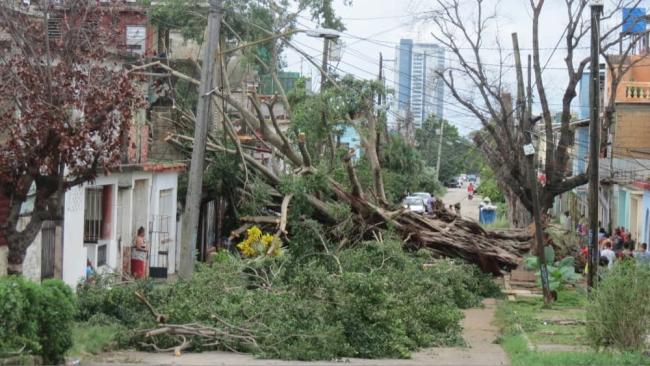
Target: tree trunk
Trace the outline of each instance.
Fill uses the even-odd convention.
[[[366,138],[362,137],[361,139],[366,155],[371,166],[373,178],[373,188],[378,201],[383,205],[387,205],[387,198],[386,198],[381,170],[381,166],[377,150],[378,142],[378,129],[376,116],[373,113],[371,108],[369,106],[367,115],[368,121],[368,133]]]
[[[7,267],[8,275],[16,275],[20,276],[23,272],[23,264],[25,257],[26,253],[26,249],[22,251],[17,250],[13,250],[10,246],[8,254],[8,265]]]
[[[531,214],[529,212],[520,201],[518,197],[507,189],[503,190],[504,196],[506,202],[507,210],[507,217],[511,228],[524,228],[529,226],[532,220]]]

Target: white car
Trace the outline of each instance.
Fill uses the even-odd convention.
[[[424,200],[422,197],[418,196],[409,196],[404,199],[402,204],[404,208],[405,208],[409,211],[417,213],[425,213],[426,209],[426,205]]]
[[[413,196],[422,198],[425,202],[430,198],[432,198],[431,194],[427,192],[416,192],[411,194],[411,196]]]

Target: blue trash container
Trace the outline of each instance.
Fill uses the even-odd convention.
[[[488,207],[485,207],[480,209],[479,216],[479,222],[482,224],[489,224],[493,223],[496,219],[496,209]]]

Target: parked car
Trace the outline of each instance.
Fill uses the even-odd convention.
[[[424,203],[425,203],[426,211],[429,212],[433,210],[432,206],[436,199],[436,198],[431,195],[430,193],[426,192],[416,192],[411,194],[411,196],[419,197],[423,199]],[[431,201],[431,207],[429,204]]]
[[[426,204],[423,198],[419,196],[407,196],[403,201],[402,203],[403,207],[407,209],[409,211],[417,213],[425,213],[426,209]]]
[[[477,182],[477,176],[473,174],[469,174],[471,175],[468,175],[467,180],[468,178],[468,182],[475,183]]]
[[[460,184],[458,178],[450,178],[445,184],[446,187],[451,188],[460,188]]]
[[[414,192],[416,193],[412,193],[411,196],[419,197],[423,199],[425,202],[426,203],[428,199],[433,198],[431,194],[427,192]]]

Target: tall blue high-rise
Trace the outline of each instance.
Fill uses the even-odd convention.
[[[444,84],[437,74],[445,68],[445,50],[436,44],[426,43],[415,43],[410,39],[401,39],[396,52],[396,63],[397,67],[395,76],[397,96],[397,110],[402,117],[410,113],[416,128],[420,128],[422,124],[431,114],[444,118]]]
[[[397,80],[398,84],[396,90],[398,91],[397,100],[399,110],[406,110],[410,104],[411,86],[411,67],[412,57],[413,41],[410,39],[401,39],[399,45],[396,58],[398,67],[396,71],[397,75],[395,75],[394,80]]]

